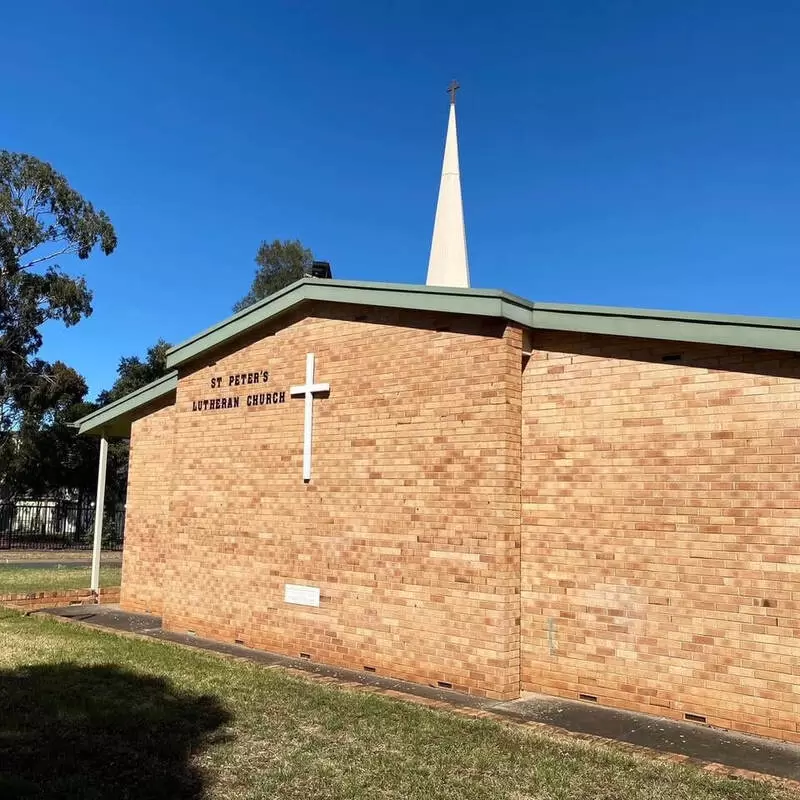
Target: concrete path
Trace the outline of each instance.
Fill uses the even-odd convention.
[[[702,725],[674,721],[648,715],[617,710],[584,702],[563,700],[544,696],[529,696],[524,699],[503,703],[357,671],[346,670],[239,646],[211,641],[192,636],[163,631],[159,616],[124,613],[116,605],[48,609],[38,612],[76,620],[107,629],[134,633],[214,652],[236,656],[269,666],[285,666],[344,681],[353,682],[443,702],[450,705],[487,711],[519,722],[536,722],[581,734],[587,734],[740,769],[800,781],[800,747],[763,738],[730,732]]]

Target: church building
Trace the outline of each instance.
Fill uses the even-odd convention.
[[[80,420],[80,433],[103,437],[131,437],[121,604],[125,610],[158,614],[170,630],[503,700],[538,692],[800,742],[800,478],[800,321],[538,303],[500,291],[470,288],[459,173],[455,107],[452,102],[426,286],[305,278],[171,349],[167,376]]]

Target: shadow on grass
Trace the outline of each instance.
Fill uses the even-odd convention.
[[[210,744],[225,739],[219,729],[232,718],[215,698],[184,693],[159,677],[144,676],[113,666],[83,666],[59,663],[0,672],[0,798],[74,798],[82,800],[106,800],[124,798],[176,798],[197,800],[205,795],[204,773],[192,764],[192,757]]]

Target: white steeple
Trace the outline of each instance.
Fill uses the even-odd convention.
[[[436,211],[426,284],[440,286],[469,287],[470,284],[460,180],[455,105],[455,94],[459,86],[454,80],[448,90],[451,98],[442,172]]]

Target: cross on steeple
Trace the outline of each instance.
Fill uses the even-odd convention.
[[[451,104],[455,105],[456,99],[456,91],[461,87],[456,80],[452,80],[447,90],[451,97]]]

